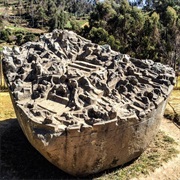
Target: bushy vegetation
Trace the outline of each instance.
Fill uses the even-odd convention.
[[[127,53],[137,58],[144,58],[151,59],[165,63],[167,63],[172,66],[179,63],[180,64],[180,1],[167,1],[169,0],[155,2],[153,1],[145,1],[142,8],[133,5],[139,5],[141,1],[133,1],[137,3],[130,3],[126,0],[118,1],[109,0],[102,3],[98,3],[95,9],[92,13],[89,19],[89,26],[82,33],[82,35],[92,40],[93,42],[101,44],[110,44],[113,49],[119,51],[123,53]]]
[[[27,32],[23,30],[14,31],[11,29],[4,29],[0,31],[0,43],[13,43],[13,44],[15,43],[16,45],[20,45],[28,41],[33,41],[37,39],[38,37],[38,35],[33,33]]]
[[[63,0],[32,0],[19,0],[14,2],[17,2],[13,4],[9,2],[11,1],[6,0],[6,4],[4,1],[4,5],[8,8],[9,8],[10,4],[13,10],[13,12],[16,16],[15,17],[12,21],[17,21],[17,18],[25,19],[28,23],[29,26],[38,28],[47,27],[51,30],[55,28],[59,28],[63,29],[68,21],[70,20],[72,16],[79,17],[84,17],[88,15],[93,9],[95,6],[96,2],[92,0],[77,0],[79,1],[71,0],[67,1]]]
[[[15,0],[17,1],[4,0],[3,4],[7,9],[11,8],[15,16],[7,18],[8,15],[2,15],[3,18],[7,19],[16,25],[26,22],[27,26],[34,28],[42,28],[51,31],[56,28],[64,29],[65,28],[73,30],[96,43],[103,44],[110,44],[113,49],[122,53],[127,53],[136,58],[150,59],[168,64],[175,68],[175,66],[179,66],[180,62],[180,4],[179,0],[161,0],[157,1],[151,0],[128,0],[106,0],[102,1],[94,0],[71,0],[67,1],[63,0]],[[25,42],[25,41],[33,39],[33,35],[20,33],[13,34],[5,29],[0,28],[0,40],[8,42],[15,41],[17,45]],[[2,26],[2,19],[0,19],[0,27]]]

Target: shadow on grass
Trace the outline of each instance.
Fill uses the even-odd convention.
[[[21,129],[18,123],[17,119],[9,119],[4,121],[0,121],[0,179],[9,179],[7,180],[14,179],[48,179],[52,180],[59,179],[78,179],[74,177],[67,174],[56,167],[50,163],[33,147],[31,145],[26,138]]]

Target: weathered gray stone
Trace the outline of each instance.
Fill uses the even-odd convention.
[[[4,48],[4,55],[3,64],[4,72],[19,123],[26,136],[32,145],[45,157],[51,162],[62,170],[71,174],[83,176],[101,171],[121,165],[137,157],[145,150],[156,134],[162,117],[168,96],[173,88],[175,75],[173,69],[159,63],[155,63],[151,60],[139,60],[112,50],[109,45],[101,46],[94,44],[72,32],[64,30],[56,30],[42,36],[40,42],[28,42],[20,47],[8,48]]]

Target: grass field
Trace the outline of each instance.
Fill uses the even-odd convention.
[[[12,107],[12,103],[10,99],[9,93],[5,92],[1,92],[3,93],[0,93],[0,121],[12,118],[15,118],[16,117],[13,106]]]
[[[88,19],[81,19],[79,20],[75,20],[80,27],[85,27],[83,26],[88,25]],[[70,29],[72,28],[71,22],[69,21],[67,21],[67,25],[66,23],[65,28]]]
[[[88,20],[76,20],[80,26],[80,27],[84,27],[84,25],[88,25]]]
[[[165,111],[164,116],[169,119],[173,121],[180,127],[180,91],[179,86],[178,88],[174,88],[177,90],[173,90],[169,98]]]
[[[173,91],[172,92],[172,93],[169,99],[169,102],[180,116],[180,90],[175,90]]]
[[[27,31],[24,27],[18,26],[16,27],[12,25],[8,25],[10,26],[6,26],[5,29],[8,29],[12,31],[13,32],[21,31],[22,32],[26,32]]]
[[[180,91],[180,77],[179,75],[176,79],[176,82],[175,89],[179,89]]]

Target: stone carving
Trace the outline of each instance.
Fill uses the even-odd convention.
[[[39,42],[28,42],[20,47],[4,48],[4,57],[3,62],[4,72],[19,123],[28,139],[35,148],[52,163],[64,171],[74,175],[84,176],[121,165],[139,156],[147,147],[157,132],[164,110],[168,96],[173,88],[175,75],[173,69],[159,63],[155,63],[151,60],[139,60],[112,50],[109,45],[99,46],[70,31],[62,30],[55,30],[51,33],[43,34]]]

